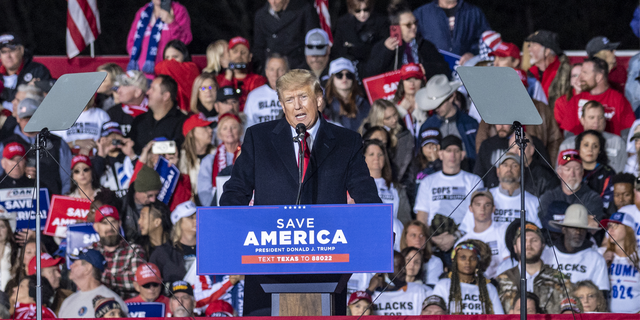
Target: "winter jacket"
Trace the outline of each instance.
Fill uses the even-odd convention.
[[[156,264],[158,267],[165,283],[171,283],[183,279],[187,272],[185,267],[184,254],[181,250],[176,247],[169,242],[168,242],[156,247],[150,257],[149,262]]]
[[[22,67],[18,74],[18,79],[15,87],[11,88],[5,86],[0,95],[0,101],[5,102],[12,102],[15,97],[16,92],[19,85],[28,83],[34,79],[47,80],[51,79],[50,71],[42,64],[33,61],[33,57],[31,53],[25,50]],[[0,76],[7,75],[4,66],[0,65]]]
[[[323,113],[327,120],[332,121],[338,123],[344,127],[352,130],[357,132],[363,120],[369,115],[370,105],[368,100],[361,96],[356,96],[355,102],[356,102],[357,113],[355,118],[351,118],[340,114],[340,101],[335,97],[328,106],[324,109]]]
[[[373,46],[380,41],[384,41],[389,35],[389,23],[387,17],[376,12],[372,12],[370,17],[363,23],[356,19],[354,15],[350,14],[346,14],[338,19],[334,35],[334,42],[331,51],[332,60],[342,57],[346,57],[354,61],[366,62],[372,52]]]
[[[438,49],[448,51],[458,55],[462,55],[469,52],[475,55],[479,54],[479,43],[483,32],[491,29],[484,14],[481,9],[462,0],[458,0],[456,7],[455,20],[455,25],[453,31],[450,30],[449,24],[449,20],[443,9],[438,6],[438,0],[433,1],[418,8],[413,13],[418,22],[418,30],[423,38],[433,43]]]
[[[602,198],[604,209],[608,209],[609,205],[613,202],[613,184],[611,180],[616,173],[609,165],[597,163],[595,169],[590,171],[584,170],[583,182],[588,185],[590,189],[594,190]]]
[[[476,136],[478,127],[478,123],[475,119],[464,113],[458,110],[456,114],[456,125],[466,151],[466,156],[474,162],[476,158]],[[440,128],[443,121],[441,117],[437,115],[428,118],[421,126],[420,131],[421,132],[431,127]]]

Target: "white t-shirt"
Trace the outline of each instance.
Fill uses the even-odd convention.
[[[464,283],[460,283],[462,299],[462,313],[466,315],[475,314],[483,314],[482,305],[479,296],[479,288],[477,285]],[[436,285],[432,293],[443,298],[450,309],[455,307],[453,303],[449,304],[449,298],[451,283],[451,279],[447,278],[440,280]],[[487,283],[487,289],[493,308],[494,314],[504,314],[503,308],[497,291],[495,287],[491,283]]]
[[[383,203],[388,204],[393,204],[393,217],[396,218],[398,214],[399,198],[398,192],[392,182],[389,188],[386,184],[384,178],[377,178],[373,181],[375,181],[379,196]]]
[[[393,232],[395,233],[394,246],[393,245],[394,250],[399,252],[401,251],[400,246],[400,242],[402,233],[404,229],[404,227],[401,221],[394,217],[393,222]]]
[[[373,308],[373,315],[403,315],[407,316],[416,315],[420,315],[422,308],[422,302],[433,292],[430,288],[422,284],[411,282],[399,290],[395,291],[387,291],[383,293],[376,291],[372,297],[375,302]]]
[[[71,142],[75,140],[91,139],[96,141],[100,138],[103,124],[110,121],[110,117],[104,110],[97,108],[92,108],[82,112],[77,120],[70,128],[65,131],[54,131],[53,133],[61,137],[66,142]]]
[[[64,300],[60,308],[58,315],[59,318],[95,318],[95,310],[93,304],[93,298],[99,295],[108,298],[114,298],[120,305],[125,314],[128,314],[128,308],[124,301],[114,292],[103,285],[102,285],[92,290],[84,292],[80,291],[75,292]]]
[[[434,286],[439,280],[440,275],[442,275],[444,268],[442,260],[438,257],[432,255],[429,261],[423,265],[424,275],[423,280],[425,284]]]
[[[247,128],[253,125],[281,118],[283,111],[276,91],[271,88],[267,83],[249,92],[243,112],[247,115]]]
[[[504,241],[507,225],[497,226],[492,223],[492,225],[484,231],[479,233],[474,232],[472,226],[467,233],[456,242],[457,244],[470,239],[476,239],[485,242],[490,247],[492,254],[491,264],[490,265],[485,272],[486,278],[493,278],[497,276],[498,267],[502,261],[509,257],[510,253],[507,248]]]
[[[469,206],[470,200],[470,196],[465,199],[465,196],[478,184],[476,188],[484,188],[483,181],[476,175],[461,170],[457,175],[446,175],[441,171],[435,173],[427,177],[421,182],[417,193],[416,202],[414,208],[414,212],[421,211],[428,212],[429,215],[428,220],[429,226],[436,214],[441,214],[445,216],[450,216],[457,224],[461,223]],[[455,211],[452,210],[458,206]]]
[[[492,215],[493,223],[499,226],[503,225],[506,227],[517,218],[520,218],[521,199],[520,194],[513,196],[509,196],[501,192],[498,186],[489,190],[494,198],[495,211]],[[542,226],[538,216],[539,206],[538,198],[532,194],[525,191],[525,206],[527,221],[531,222],[541,228]],[[466,232],[474,223],[473,213],[467,209],[467,212],[459,229]]]
[[[553,246],[547,246],[543,251],[541,258],[544,263],[555,269],[556,269],[569,276],[572,283],[576,283],[582,280],[592,280],[597,287],[601,290],[609,290],[610,288],[606,262],[602,255],[595,249],[591,247],[573,254],[562,253]],[[560,266],[559,268],[554,255],[554,249]]]
[[[614,253],[614,258],[609,269],[609,278],[611,285],[609,305],[611,313],[636,313],[640,312],[640,274],[638,270],[627,257],[621,257]],[[601,248],[599,250],[602,254],[607,248]]]
[[[633,217],[633,218],[635,222],[635,231],[638,247],[640,250],[640,209],[639,211],[635,204],[630,204],[619,209],[618,211],[621,212],[628,214]]]
[[[353,273],[350,278],[347,284],[347,300],[353,292],[366,290],[369,286],[369,284],[375,273]]]

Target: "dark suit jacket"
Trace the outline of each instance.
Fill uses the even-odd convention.
[[[224,186],[224,192],[220,201],[222,206],[239,205],[248,205],[255,189],[254,205],[272,205],[295,204],[298,190],[298,167],[289,123],[283,118],[281,119],[256,125],[247,129],[240,154],[234,165],[230,180]],[[356,203],[381,203],[374,180],[370,176],[362,151],[362,142],[360,136],[353,131],[330,124],[320,116],[318,121],[320,126],[311,150],[311,156],[301,191],[301,204],[342,204],[347,202],[347,190]]]

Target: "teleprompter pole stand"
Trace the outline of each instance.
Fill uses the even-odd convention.
[[[520,262],[520,320],[527,320],[527,301],[526,296],[527,292],[526,267],[526,220],[525,197],[525,185],[524,181],[525,173],[525,158],[524,158],[526,146],[529,141],[526,138],[523,127],[520,122],[514,120],[513,127],[515,134],[515,141],[519,148],[520,152],[520,193],[521,203],[520,226],[520,245],[521,247]]]
[[[41,152],[46,146],[46,138],[49,134],[48,128],[44,128],[37,134],[35,143],[36,159],[36,216],[35,232],[36,234],[36,257],[36,271],[37,279],[36,294],[37,320],[42,320],[42,295],[41,272],[41,255],[39,254],[41,251],[41,230],[40,201],[41,203],[40,194],[40,160]]]

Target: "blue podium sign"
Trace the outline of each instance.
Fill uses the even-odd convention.
[[[340,205],[324,205],[229,207],[198,207],[197,254],[197,270],[199,275],[304,274],[330,273],[393,272],[393,259],[392,204],[359,204],[353,205],[344,204]]]

